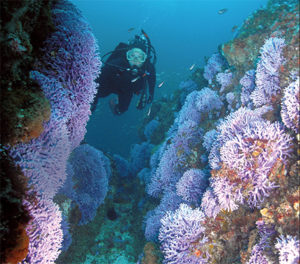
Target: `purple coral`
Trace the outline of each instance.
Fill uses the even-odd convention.
[[[175,211],[179,206],[182,202],[182,200],[175,192],[169,191],[171,192],[165,192],[162,198],[160,203],[155,209],[148,212],[145,218],[145,225],[146,223],[145,232],[145,236],[147,240],[152,241],[157,241],[158,239],[159,230],[161,226],[161,220],[168,210],[169,211]]]
[[[204,78],[210,82],[211,82],[215,75],[222,70],[222,67],[224,64],[225,63],[223,58],[222,57],[219,53],[214,53],[209,59],[204,69]]]
[[[37,139],[33,139],[27,144],[20,144],[15,146],[10,152],[11,156],[15,159],[15,163],[20,166],[24,174],[29,180],[29,184],[32,186],[39,196],[52,199],[62,185],[63,185],[66,178],[66,165],[68,157],[70,153],[70,145],[67,134],[67,130],[66,125],[53,119],[44,124],[44,131]]]
[[[103,203],[108,189],[108,178],[110,177],[109,160],[104,156],[102,152],[86,144],[83,144],[76,148],[72,153],[69,160],[71,167],[68,171],[68,178],[62,192],[78,204],[81,214],[80,224],[85,224],[95,217],[97,208]]]
[[[255,87],[255,70],[251,70],[247,71],[240,81],[241,86],[242,84],[241,98],[241,102],[243,106],[251,106],[251,101],[250,96],[253,91]]]
[[[243,203],[243,196],[240,189],[234,187],[237,187],[230,183],[228,179],[221,177],[215,178],[211,185],[216,196],[219,202],[220,207],[221,211],[222,209],[231,212],[237,209],[238,209],[238,203]]]
[[[131,147],[130,154],[130,170],[133,175],[135,175],[142,169],[148,166],[151,155],[151,150],[153,146],[153,145],[148,142],[144,142],[141,144],[135,144]]]
[[[180,100],[181,104],[183,104],[187,95],[192,92],[192,91],[197,90],[198,86],[194,81],[189,79],[189,80],[184,81],[180,82],[179,87],[181,89]]]
[[[178,131],[174,134],[172,139],[170,139],[170,144],[165,147],[162,154],[157,168],[152,175],[151,183],[147,187],[147,191],[151,196],[157,197],[165,190],[175,190],[177,182],[184,172],[188,167],[188,161],[194,154],[191,147],[196,145],[200,143],[202,138],[203,130],[199,128],[197,124],[190,120],[186,120],[182,125],[178,127]]]
[[[274,225],[270,224],[266,224],[263,220],[258,220],[256,223],[258,231],[259,231],[260,239],[258,243],[253,247],[250,258],[247,264],[257,264],[255,263],[269,264],[270,262],[266,256],[264,255],[264,251],[265,249],[270,247],[270,243],[274,234],[276,233],[274,226]]]
[[[225,142],[234,138],[236,134],[239,134],[240,129],[247,126],[249,122],[250,123],[254,121],[261,120],[261,116],[265,113],[271,109],[268,107],[264,107],[257,109],[253,111],[245,107],[241,107],[241,108],[227,116],[225,120],[221,121],[217,128],[217,132],[218,136],[213,144],[212,144],[209,156],[209,164],[212,169],[219,169],[221,160],[220,157],[220,148]]]
[[[143,168],[137,175],[140,180],[147,185],[148,184],[150,183],[151,179],[151,170],[148,168]]]
[[[151,141],[151,138],[153,134],[158,127],[160,123],[158,120],[154,119],[152,120],[145,126],[144,133],[145,136],[148,141]]]
[[[41,87],[44,93],[46,98],[48,99],[51,106],[51,118],[56,120],[65,124],[70,119],[75,108],[71,100],[71,93],[69,90],[64,88],[62,84],[55,78],[47,76],[37,71],[31,71],[30,75],[32,79],[36,81]]]
[[[300,107],[300,91],[299,76],[295,81],[291,83],[288,87],[284,89],[284,95],[282,101],[282,106],[281,115],[283,123],[289,128],[293,129],[295,133],[298,133],[299,129]]]
[[[209,240],[204,234],[205,229],[203,224],[204,218],[204,214],[198,208],[194,209],[185,204],[181,204],[179,208],[174,212],[167,212],[165,216],[161,220],[161,227],[159,231],[159,239],[161,243],[161,247],[164,254],[164,263],[173,264],[197,264],[208,263],[209,254],[207,252],[201,255],[197,254],[199,248]]]
[[[197,89],[197,85],[193,80],[189,79],[190,80],[182,81],[180,82],[179,87],[181,89],[189,93],[190,93],[195,90]]]
[[[90,105],[96,92],[96,84],[94,81],[99,74],[100,66],[100,62],[98,54],[98,47],[95,39],[88,24],[77,9],[70,3],[66,1],[60,1],[54,8],[52,12],[53,23],[56,29],[52,36],[45,41],[45,46],[43,49],[43,56],[40,61],[36,63],[36,70],[45,75],[51,80],[55,80],[60,83],[55,86],[64,88],[57,90],[61,92],[61,96],[67,95],[68,99],[64,99],[61,103],[70,105],[70,101],[72,105],[72,113],[68,112],[68,120],[66,120],[67,127],[72,149],[79,145],[84,136],[86,131],[85,127],[90,114]]]
[[[285,134],[281,126],[278,122],[272,124],[268,121],[263,120],[250,123],[246,126],[240,128],[240,130],[233,139],[227,141],[220,149],[221,159],[228,167],[235,170],[242,181],[247,182],[251,182],[252,188],[249,192],[248,201],[250,205],[258,206],[262,202],[264,197],[268,196],[271,190],[275,187],[274,183],[269,181],[268,175],[273,166],[278,159],[284,162],[286,162],[292,150],[292,139],[289,135]]]
[[[216,196],[211,188],[208,188],[203,195],[201,203],[201,207],[205,215],[209,217],[215,218],[220,211],[221,209],[217,196]]]
[[[176,117],[175,122],[179,127],[184,121],[189,120],[191,120],[197,123],[198,123],[201,117],[201,116],[198,109],[196,107],[196,103],[199,92],[197,91],[193,91],[187,96],[184,104],[179,113],[177,119]]]
[[[245,184],[251,184],[251,189],[242,193],[250,206],[258,206],[276,185],[268,180],[268,175],[273,166],[278,159],[285,163],[292,150],[292,139],[289,135],[285,134],[283,129],[278,122],[273,124],[261,118],[261,115],[268,110],[268,106],[260,109],[252,110],[245,108],[241,108],[227,117],[218,127],[218,136],[216,141],[212,147],[209,157],[211,166],[218,169],[220,162],[224,162],[229,169],[233,169],[236,172],[240,182],[239,184],[235,183],[231,187],[231,182],[227,187],[233,191],[240,198],[236,199],[240,202],[243,200],[240,196],[240,191],[245,190]],[[232,208],[228,204],[227,208],[231,210],[235,207],[232,203]]]
[[[282,235],[278,238],[277,237],[277,242],[275,246],[276,248],[279,252],[279,263],[282,264],[298,264],[300,260],[300,256],[299,252],[300,250],[300,246],[299,239],[296,238],[298,237],[294,237],[289,235],[285,237],[286,236]]]
[[[216,91],[214,91],[209,88],[205,87],[206,88],[201,89],[198,93],[195,104],[199,112],[199,115],[202,116],[207,113],[208,113],[211,120],[212,116],[212,115],[214,111],[217,111],[221,109],[223,105],[223,104]]]
[[[223,104],[219,97],[217,93],[209,88],[205,87],[199,91],[194,91],[188,95],[182,108],[179,113],[178,117],[176,118],[175,122],[179,126],[189,119],[197,123],[199,123],[207,113],[211,119],[212,118],[212,114],[219,111],[222,108]]]
[[[187,120],[178,127],[177,133],[173,138],[172,143],[175,148],[179,151],[186,152],[183,154],[189,155],[191,152],[191,147],[194,146],[199,143],[203,136],[203,129],[199,128],[198,124],[191,120]]]
[[[131,175],[129,162],[124,158],[121,156],[117,154],[116,154],[114,155],[113,156],[114,160],[117,172],[118,172],[119,177],[124,178],[126,178]]]
[[[12,149],[11,154],[15,159],[18,164],[33,186],[38,195],[51,199],[56,193],[65,180],[66,176],[65,172],[67,159],[72,149],[79,144],[85,133],[85,127],[89,113],[89,105],[93,98],[96,85],[94,81],[99,72],[99,68],[100,64],[97,52],[97,47],[95,40],[87,23],[73,5],[65,1],[61,1],[53,10],[53,19],[56,29],[50,38],[46,40],[45,46],[42,50],[44,55],[35,65],[36,70],[31,72],[31,78],[39,83],[51,105],[51,116],[50,121],[44,124],[44,132],[36,139],[31,140],[28,144],[19,144]]]
[[[49,200],[38,200],[38,201],[30,203],[28,201],[24,201],[24,203],[27,207],[30,212],[32,219],[27,226],[26,231],[29,237],[30,242],[29,243],[28,254],[26,257],[21,263],[52,263],[54,264],[61,251],[62,244],[63,238],[63,232],[61,228],[62,215],[59,210],[58,206]]]
[[[205,172],[199,169],[190,169],[185,172],[176,185],[176,187],[177,195],[183,198],[184,201],[190,202],[196,204],[198,203],[202,196],[206,188],[208,183],[207,179],[208,177]]]
[[[226,100],[229,105],[232,106],[232,104],[233,104],[235,100],[235,96],[234,93],[230,92],[226,94]]]
[[[157,168],[152,175],[150,184],[148,184],[147,189],[147,193],[154,197],[158,197],[165,190],[175,189],[175,186],[180,177],[183,172],[178,163],[182,163],[185,159],[185,154],[181,157],[177,155],[177,151],[173,144],[171,144],[164,151]]]
[[[249,260],[247,263],[248,264],[269,264],[271,263],[268,259],[263,253],[263,252],[262,248],[257,245],[255,245],[252,250],[250,259]]]
[[[160,221],[162,217],[163,217],[165,212],[160,210],[157,207],[156,209],[148,211],[145,217],[144,222],[145,226],[145,230],[144,234],[147,241],[151,241],[156,242],[158,241],[158,236],[159,230],[161,226],[161,222]]]
[[[277,95],[280,91],[279,72],[279,68],[285,61],[282,55],[282,51],[285,46],[284,39],[276,38],[269,38],[260,50],[260,60],[257,66],[256,73],[256,87],[250,96],[255,106],[260,106],[272,103],[272,97]]]
[[[222,93],[232,82],[233,74],[231,72],[227,71],[221,73],[218,73],[216,76],[216,78],[218,82],[221,86],[220,93]]]
[[[61,227],[63,232],[63,237],[62,248],[61,250],[66,252],[72,243],[72,237],[70,231],[70,226],[68,222],[67,221],[67,216],[66,218],[63,214],[62,217]]]

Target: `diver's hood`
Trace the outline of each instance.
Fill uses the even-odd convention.
[[[136,35],[134,39],[132,39],[129,43],[129,49],[136,48],[138,48],[145,52],[147,55],[147,43],[146,39],[140,36]]]
[[[138,48],[140,49],[147,54],[147,51],[146,44],[141,41],[137,41],[135,42],[130,44],[129,46],[129,50],[134,48]]]

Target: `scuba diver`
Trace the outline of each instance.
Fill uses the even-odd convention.
[[[137,105],[136,104],[137,109],[143,109],[148,104],[152,103],[154,94],[154,89],[156,81],[156,74],[154,66],[156,62],[156,53],[147,34],[141,29],[141,35],[136,35],[134,39],[127,44],[121,42],[115,49],[115,50],[104,55],[103,58],[110,54],[107,60],[102,63],[104,64],[100,75],[96,81],[100,85],[91,108],[92,113],[96,108],[99,98],[105,97],[113,93],[118,95],[118,100],[114,99],[110,100],[110,107],[114,115],[120,115],[128,110],[133,94],[141,95]]]

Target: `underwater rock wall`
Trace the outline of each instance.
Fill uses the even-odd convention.
[[[88,145],[79,145],[85,134],[85,126],[90,114],[90,106],[96,87],[94,81],[99,73],[100,63],[97,44],[87,22],[73,5],[66,1],[28,1],[19,2],[1,1],[1,71],[6,77],[1,80],[1,208],[1,252],[1,258],[10,263],[52,263],[66,260],[71,263],[94,262],[117,263],[136,260],[136,252],[143,240],[137,225],[144,214],[144,234],[148,241],[139,259],[140,263],[160,263],[159,244],[164,257],[164,263],[295,263],[299,262],[299,85],[299,3],[293,0],[287,1],[271,0],[266,8],[258,10],[244,22],[235,39],[220,46],[220,50],[209,59],[204,69],[195,69],[190,81],[182,83],[179,91],[153,104],[152,111],[143,124],[140,134],[147,142],[133,147],[130,164],[116,156],[111,177],[109,161]],[[89,162],[71,167],[68,158],[73,161],[79,153],[91,158]],[[56,195],[67,179],[70,193]],[[93,218],[107,193],[108,197],[97,219]],[[92,183],[96,197],[90,197],[86,190]],[[94,220],[91,230],[79,225]],[[95,176],[85,182],[83,170]],[[67,251],[61,260],[57,260],[61,250]],[[151,144],[156,144],[149,162]],[[144,184],[151,199],[145,197]],[[126,217],[133,211],[138,212],[136,216]],[[100,157],[101,161],[94,162],[93,157]],[[79,172],[72,178],[74,168]],[[112,188],[107,187],[110,176]],[[72,238],[74,246],[68,251]],[[122,168],[127,172],[120,176]]]
[[[41,87],[30,78],[29,73],[33,66],[35,60],[41,53],[40,48],[43,42],[50,33],[53,32],[54,28],[51,18],[51,10],[50,6],[53,1],[29,1],[1,1],[1,31],[0,35],[1,49],[1,74],[6,77],[1,79],[1,138],[2,144],[15,144],[19,142],[28,142],[30,139],[38,137],[43,130],[43,121],[47,121],[50,116],[50,106],[42,91]]]
[[[61,225],[62,213],[57,205],[53,202],[53,198],[66,179],[66,171],[67,161],[71,153],[81,142],[86,131],[85,127],[90,114],[90,105],[96,91],[96,85],[94,81],[99,74],[101,64],[98,54],[98,46],[89,26],[75,6],[67,1],[1,1],[1,61],[1,72],[5,74],[1,82],[1,155],[5,158],[2,165],[6,168],[1,174],[1,202],[5,205],[1,209],[1,240],[6,242],[1,244],[1,258],[7,263],[54,263],[60,253],[63,239],[63,233]],[[19,208],[13,212],[9,205]]]
[[[207,87],[199,87],[187,96],[163,142],[151,157],[151,179],[146,188],[149,195],[159,200],[160,204],[145,216],[145,235],[146,239],[160,244],[164,257],[164,263],[298,263],[299,259],[299,118],[299,2],[292,1],[269,1],[267,7],[258,10],[246,20],[233,40],[220,46],[220,50],[209,59],[204,69],[204,77],[208,82]],[[163,122],[163,118],[156,121]]]

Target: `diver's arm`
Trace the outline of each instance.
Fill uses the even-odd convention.
[[[153,100],[154,94],[154,90],[156,82],[156,72],[153,64],[150,64],[149,67],[149,73],[150,73],[148,77],[149,93],[149,98],[150,96],[152,101]]]
[[[98,77],[95,82],[98,84],[97,91],[96,95],[95,95],[93,103],[91,105],[91,112],[93,113],[96,109],[99,98],[108,96],[112,91],[110,83],[116,73],[116,68],[108,65],[104,65],[104,67],[102,67],[100,75]]]

